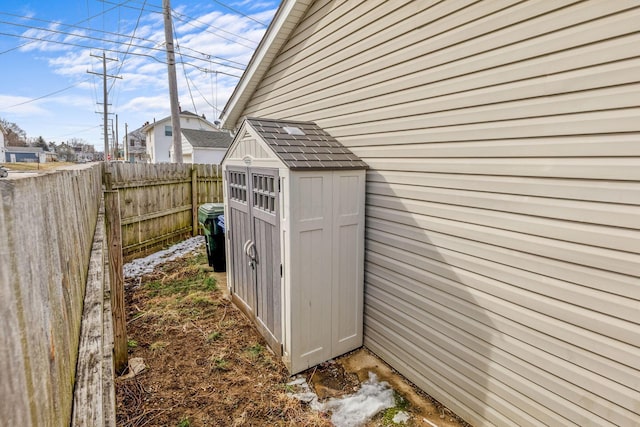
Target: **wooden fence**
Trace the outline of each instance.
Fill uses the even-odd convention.
[[[159,165],[110,163],[27,178],[0,182],[0,312],[3,326],[0,331],[0,416],[3,425],[46,426],[113,425],[115,409],[112,378],[114,365],[118,365],[118,354],[113,345],[123,340],[126,364],[126,333],[124,321],[117,326],[116,312],[124,313],[122,283],[122,262],[111,249],[123,242],[124,256],[130,258],[198,233],[197,208],[201,203],[222,201],[222,184],[219,168],[214,165]],[[102,224],[99,213],[103,190],[111,204],[115,200],[115,208],[105,206],[106,228]],[[121,226],[105,235],[118,220]],[[107,268],[119,270],[119,274],[109,274]]]
[[[222,202],[222,178],[219,166],[206,164],[148,164],[104,163],[104,182],[106,191],[119,191],[123,254],[125,262],[132,259],[158,250],[167,245],[198,234],[197,209],[200,204],[212,202]]]
[[[0,315],[2,322],[0,334],[0,417],[4,426],[68,426],[71,418],[74,385],[85,290],[88,274],[88,268],[102,191],[100,167],[96,165],[82,170],[64,171],[24,179],[0,181]]]

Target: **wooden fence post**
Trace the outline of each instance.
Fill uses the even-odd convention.
[[[124,298],[124,281],[123,266],[122,239],[119,195],[119,191],[105,191],[104,195],[105,203],[105,214],[107,238],[109,273],[111,288],[111,300],[113,321],[114,349],[114,367],[116,374],[120,374],[126,367],[128,362],[127,355],[126,312]]]
[[[191,176],[192,202],[192,236],[198,236],[198,191],[198,177],[196,165],[192,165]]]

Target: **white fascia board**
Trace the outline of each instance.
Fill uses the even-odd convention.
[[[314,0],[284,0],[273,19],[232,94],[220,115],[221,127],[230,130],[234,130],[238,118],[256,87],[266,72],[277,53],[288,39],[291,32],[303,15],[309,5]]]

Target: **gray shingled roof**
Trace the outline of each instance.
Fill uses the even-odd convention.
[[[247,122],[261,137],[289,169],[364,169],[368,166],[347,148],[313,122],[307,122],[252,118],[246,118]]]
[[[181,132],[188,141],[193,147],[216,148],[220,148],[225,149],[229,147],[233,139],[227,132],[219,131],[212,131],[189,129],[181,129]]]

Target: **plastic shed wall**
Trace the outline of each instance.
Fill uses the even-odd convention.
[[[364,237],[364,193],[365,171],[348,171],[292,172],[290,189],[291,219],[291,244],[289,268],[291,274],[290,299],[291,321],[291,372],[295,373],[362,346],[362,316]]]

